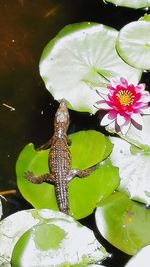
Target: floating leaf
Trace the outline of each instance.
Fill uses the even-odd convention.
[[[129,261],[125,266],[126,267],[139,267],[143,266],[145,267],[149,267],[150,257],[150,245],[148,246],[147,246],[143,248],[133,257]]]
[[[128,194],[130,198],[143,202],[149,205],[150,205],[150,184],[149,180],[150,168],[150,151],[148,152],[149,151],[144,152],[143,150],[139,149],[138,148],[119,138],[111,137],[111,141],[114,145],[113,150],[110,156],[111,161],[113,165],[119,168],[119,174],[121,179],[119,189],[117,190],[124,191]]]
[[[120,134],[121,137],[126,140],[130,143],[135,145],[136,146],[140,148],[146,152],[146,151],[150,150],[150,117],[149,115],[145,115],[144,117],[143,115],[143,123],[142,130],[140,130],[136,129],[132,124],[129,130],[126,135],[124,135]]]
[[[62,266],[62,264],[75,264],[79,263],[83,264],[94,263],[107,257],[107,254],[105,250],[96,239],[92,231],[78,223],[70,217],[62,213],[44,209],[46,210],[29,210],[18,212],[1,221],[0,228],[0,266],[7,266],[4,264],[9,264],[12,256],[11,266],[18,267],[26,266],[24,267],[41,266]],[[80,241],[82,238],[82,244]]]
[[[10,262],[13,249],[15,245],[21,236],[33,226],[39,223],[43,223],[47,221],[49,219],[61,219],[59,218],[72,222],[73,220],[72,218],[62,213],[46,209],[42,210],[35,210],[31,209],[33,210],[26,210],[18,212],[13,214],[1,221],[0,226],[0,266],[4,266],[5,267]]]
[[[101,202],[96,210],[96,223],[99,230],[103,237],[107,240],[114,246],[128,254],[133,255],[138,252],[139,249],[148,244],[150,244],[150,233],[149,229],[150,221],[150,211],[143,206],[129,199],[124,193],[116,192]]]
[[[138,9],[139,8],[150,7],[150,1],[148,0],[104,0],[106,1],[102,0],[105,2],[105,1],[115,4],[116,6],[120,6],[132,8]]]
[[[108,162],[100,166],[89,176],[83,179],[75,177],[68,185],[69,189],[70,214],[77,219],[85,217],[91,213],[92,213],[97,203],[103,198],[112,193],[119,184],[118,170]],[[19,189],[26,200],[27,199],[35,208],[49,208],[58,210],[57,204],[54,191],[54,186],[49,184],[45,183],[39,185],[33,184],[24,178],[24,173],[28,170],[33,171],[36,176],[48,172],[48,150],[44,151],[35,151],[33,145],[29,144],[22,151],[17,162],[17,181]],[[112,146],[107,137],[100,133],[92,130],[87,131],[83,131],[70,135],[69,138],[72,142],[70,149],[72,157],[72,168],[78,168],[85,169],[105,159],[111,153]]]
[[[150,128],[150,116],[148,115],[144,115],[143,118],[143,123],[142,130],[140,130],[135,127],[131,124],[131,125],[127,133],[125,134],[120,133],[122,132],[116,132],[113,127],[112,124],[109,124],[107,127],[106,125],[106,130],[110,132],[110,133],[117,134],[122,138],[132,144],[136,146],[144,151],[145,151],[145,153],[149,152],[150,148],[150,134],[149,136]]]
[[[69,107],[78,111],[86,111],[94,113],[98,110],[94,106],[95,102],[98,101],[98,96],[95,90],[97,86],[104,90],[108,84],[110,77],[122,76],[128,80],[128,81],[137,83],[140,79],[141,75],[141,70],[134,69],[125,63],[118,55],[115,48],[116,39],[119,33],[113,28],[101,24],[86,22],[69,25],[63,28],[54,39],[49,42],[42,54],[40,62],[40,73],[44,81],[47,88],[56,100],[64,98],[68,101]]]
[[[117,40],[116,47],[118,52],[122,59],[130,65],[137,68],[150,70],[150,21],[146,19],[145,20],[141,20],[132,22],[124,26],[120,31]]]

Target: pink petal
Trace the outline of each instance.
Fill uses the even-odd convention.
[[[125,88],[129,87],[128,86],[128,84],[127,80],[122,77],[120,79],[120,85],[121,85]]]
[[[118,113],[114,110],[110,110],[108,114],[109,118],[113,120],[116,119]]]
[[[133,113],[131,116],[132,120],[136,122],[137,124],[142,125],[143,125],[143,120],[141,114],[137,113]]]
[[[146,103],[150,102],[150,95],[148,91],[145,91],[144,94],[143,93],[140,99],[140,101],[142,101]]]
[[[146,85],[143,83],[139,84],[135,87],[137,93],[140,92],[142,93],[143,90],[144,92]]]
[[[126,123],[126,119],[123,115],[122,117],[118,112],[117,117],[117,124],[120,126],[124,125]]]
[[[99,101],[95,103],[99,104],[98,105],[98,107],[99,109],[108,110],[110,109],[110,106],[106,103],[108,102],[103,101]],[[101,103],[100,104],[100,102],[101,102]]]
[[[110,100],[108,98],[108,94],[103,94],[105,93],[99,92],[97,89],[96,92],[103,100]]]
[[[131,123],[130,120],[127,124],[125,124],[121,127],[121,131],[124,136],[128,131],[130,127]]]
[[[120,77],[115,77],[117,78],[111,78],[109,79],[111,84],[111,86],[115,88],[116,86],[120,84]]]
[[[145,109],[142,109],[142,114],[148,114],[146,115],[150,114],[150,107],[149,107]]]
[[[109,117],[109,113],[107,113],[103,118],[100,123],[102,125],[100,126],[105,126],[113,122],[114,120],[113,118],[113,120]]]

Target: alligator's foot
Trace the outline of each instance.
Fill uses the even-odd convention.
[[[48,182],[53,184],[54,180],[53,181],[53,177],[52,175],[48,173],[40,176],[35,176],[32,172],[28,171],[24,174],[24,178],[25,178],[35,184],[40,184],[44,182]]]
[[[70,181],[76,176],[80,178],[82,178],[86,177],[92,173],[92,172],[96,170],[97,166],[98,165],[94,165],[94,166],[88,168],[84,170],[74,169],[72,169],[67,177],[67,181],[69,182]]]

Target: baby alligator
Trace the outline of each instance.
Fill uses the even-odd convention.
[[[55,192],[58,205],[61,212],[68,214],[69,212],[68,191],[68,187],[67,185],[70,180],[76,176],[81,178],[86,176],[90,174],[97,167],[93,166],[85,170],[71,169],[71,155],[69,150],[68,143],[67,132],[69,124],[69,113],[66,104],[66,102],[63,98],[60,103],[59,107],[55,115],[54,126],[54,134],[52,138],[44,145],[39,149],[46,149],[50,146],[49,158],[48,156],[49,173],[39,176],[35,176],[32,172],[28,171],[24,177],[33,183],[38,184],[45,182],[53,184],[55,188]]]

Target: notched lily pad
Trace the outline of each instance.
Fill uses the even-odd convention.
[[[66,26],[60,31],[54,39],[50,41],[43,51],[40,62],[40,73],[45,83],[46,87],[56,100],[64,98],[68,101],[69,107],[80,112],[86,111],[94,114],[98,110],[93,106],[99,98],[95,90],[97,86],[104,90],[105,90],[109,82],[109,78],[113,77],[122,76],[132,83],[137,83],[141,76],[141,71],[131,67],[122,60],[118,55],[115,47],[116,39],[118,35],[118,31],[110,27],[97,23],[83,22]]]
[[[150,244],[150,233],[149,229],[150,221],[150,214],[149,210],[142,205],[129,199],[124,193],[116,192],[100,203],[98,208],[97,208],[95,216],[96,216],[96,223],[99,230],[103,237],[107,240],[114,246],[126,253],[131,255],[135,255],[139,250],[146,245]]]
[[[52,218],[43,218],[43,222],[37,223],[28,230],[21,236],[13,248],[11,264],[12,264],[12,267],[27,267],[42,266],[46,267],[51,266],[66,266],[78,264],[85,265],[90,263],[94,263],[100,261],[108,256],[108,254],[98,241],[96,240],[94,235],[92,231],[78,223],[68,216],[65,216],[61,213],[59,211],[56,219],[53,215]],[[55,211],[54,215],[58,213]],[[39,213],[39,218],[41,215]],[[26,219],[22,217],[21,219]],[[15,226],[15,219],[14,224]]]
[[[97,203],[103,198],[115,190],[115,189],[119,184],[119,180],[118,173],[112,165],[107,163],[97,168],[96,170],[87,177],[83,178],[75,178],[68,184],[69,190],[70,214],[77,219],[85,217],[91,213],[92,213]],[[17,162],[17,181],[19,189],[24,197],[26,199],[36,208],[48,208],[58,210],[57,204],[54,191],[54,186],[49,184],[45,183],[39,185],[33,184],[24,178],[24,173],[28,170],[32,171],[36,176],[48,172],[48,150],[44,151],[35,151],[33,145],[29,143],[21,153]],[[108,138],[98,132],[90,130],[91,131],[84,131],[73,134],[69,136],[72,142],[70,149],[72,157],[72,168],[86,169],[87,168],[98,163],[106,158],[111,153],[112,145]],[[111,173],[114,174],[112,177]]]
[[[150,30],[149,32],[150,26],[150,22],[148,18],[146,19],[145,17],[145,19],[137,21],[132,22],[124,26],[120,31],[117,39],[116,48],[121,58],[130,65],[137,68],[142,69],[150,70]]]

